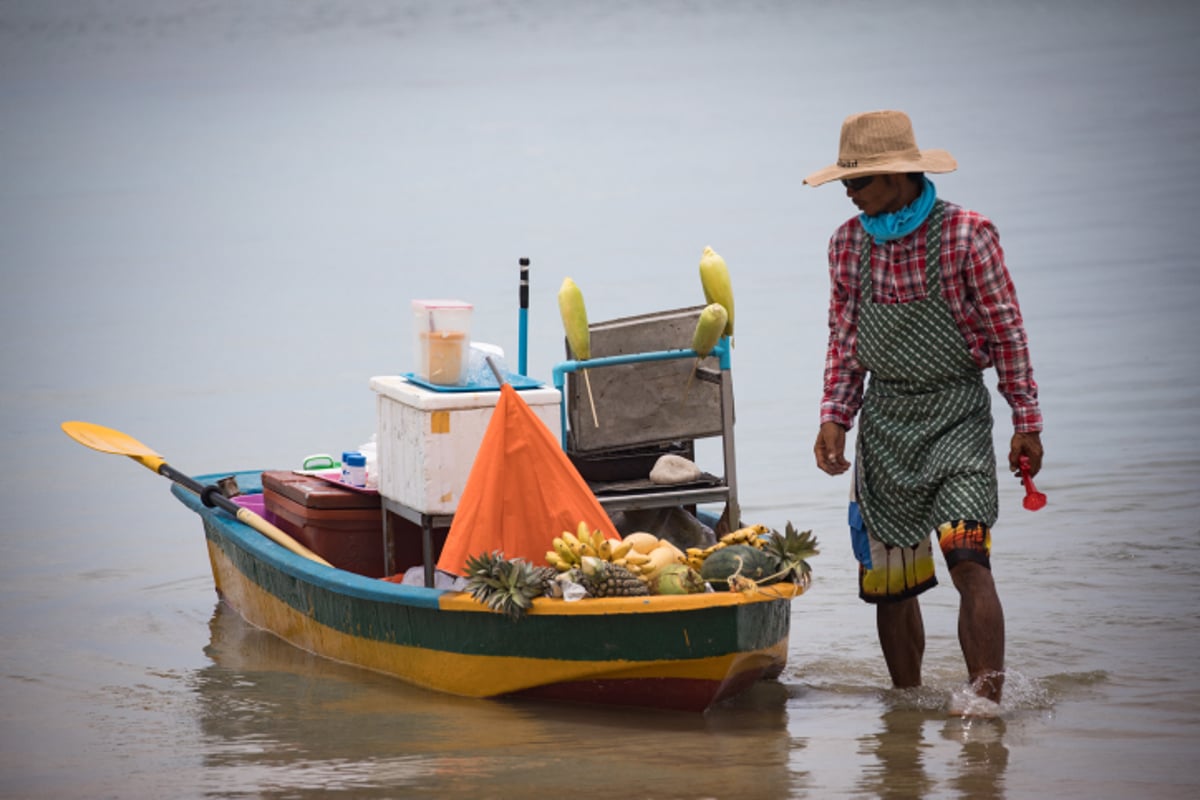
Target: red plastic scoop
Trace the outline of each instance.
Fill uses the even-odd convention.
[[[1019,460],[1021,479],[1026,491],[1026,495],[1023,501],[1024,508],[1031,511],[1036,511],[1042,508],[1046,505],[1047,501],[1046,495],[1038,491],[1035,486],[1031,477],[1028,459],[1026,456],[1021,456]]]

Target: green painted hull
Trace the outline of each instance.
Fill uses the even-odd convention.
[[[386,673],[427,688],[467,696],[530,695],[565,701],[656,707],[700,711],[765,676],[778,675],[786,662],[791,599],[799,591],[790,585],[766,587],[751,594],[722,593],[676,597],[587,599],[573,603],[540,598],[529,613],[516,620],[489,611],[463,594],[397,584],[319,565],[292,553],[224,513],[204,506],[195,496],[175,486],[176,497],[202,516],[218,593],[247,620],[312,653]],[[254,486],[258,473],[238,473],[243,489]]]

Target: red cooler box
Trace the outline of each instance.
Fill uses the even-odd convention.
[[[291,471],[264,471],[262,475],[264,506],[277,526],[336,567],[370,577],[385,577],[381,499],[378,494],[356,491],[317,477],[301,475]],[[393,558],[397,573],[422,562],[420,526],[392,514],[390,518],[393,531]],[[448,529],[434,529],[434,559],[438,556]]]

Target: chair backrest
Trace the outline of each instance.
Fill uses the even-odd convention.
[[[694,358],[643,362],[591,369],[567,375],[566,388],[569,450],[579,453],[594,453],[720,436],[724,433],[720,385],[693,378]],[[666,350],[690,348],[696,325],[703,305],[594,323],[589,326],[592,358]],[[702,366],[719,369],[716,357],[704,358]]]

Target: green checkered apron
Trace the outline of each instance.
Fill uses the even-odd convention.
[[[897,304],[877,304],[872,301],[871,240],[868,236],[860,254],[860,306],[856,357],[869,372],[857,437],[855,475],[857,500],[869,534],[886,544],[912,547],[924,539],[941,523],[965,518],[992,526],[998,513],[997,483],[989,392],[941,293],[940,264],[943,203],[937,200],[926,224],[926,297],[922,300]]]

